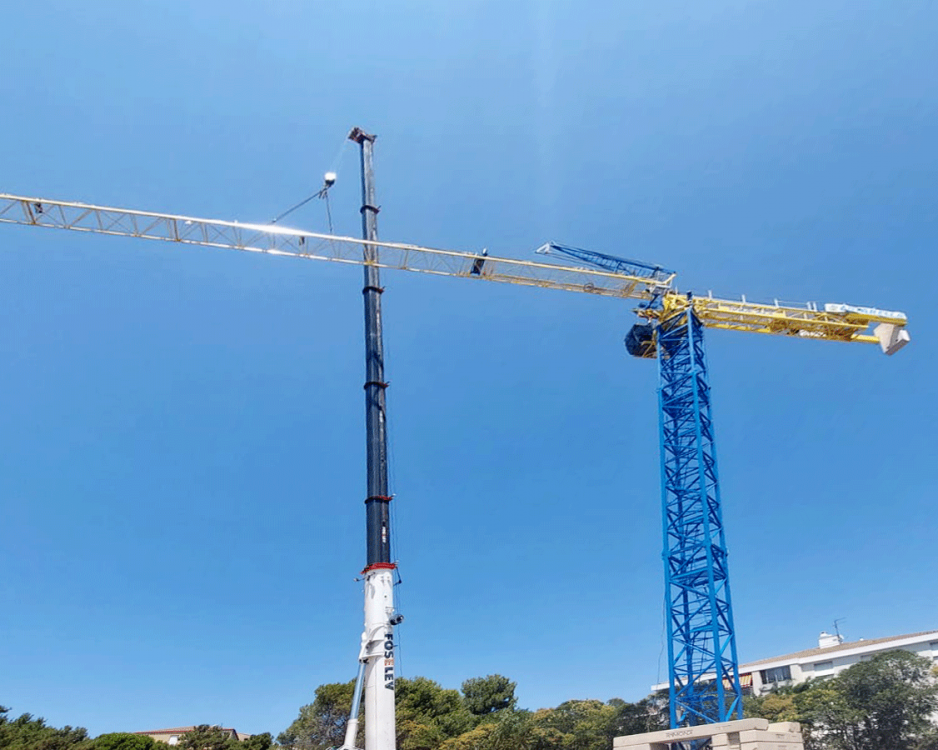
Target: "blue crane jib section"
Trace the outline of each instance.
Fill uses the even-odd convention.
[[[548,252],[555,252],[584,261],[594,266],[607,270],[639,277],[643,277],[656,281],[665,281],[674,276],[674,272],[657,265],[617,257],[597,252],[550,242],[545,247]]]
[[[673,727],[721,722],[742,717],[742,704],[718,477],[708,377],[701,323],[690,308],[661,321],[656,332],[660,377],[659,391],[666,612],[668,637],[670,720]]]

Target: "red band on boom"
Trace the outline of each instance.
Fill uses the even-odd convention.
[[[382,563],[374,563],[366,567],[362,572],[363,575],[371,571],[385,569],[389,570],[393,570],[397,568],[396,563]]]

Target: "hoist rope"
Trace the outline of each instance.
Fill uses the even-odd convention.
[[[327,219],[329,231],[330,234],[334,234],[333,222],[332,220],[331,207],[329,198],[328,191],[319,191],[323,193],[322,198],[324,199],[325,203]]]
[[[314,193],[292,207],[285,211],[269,222],[271,224],[275,224],[288,215],[303,206],[314,198],[320,197],[321,190]]]

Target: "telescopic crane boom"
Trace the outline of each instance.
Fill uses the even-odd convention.
[[[663,524],[669,663],[671,726],[710,723],[743,716],[721,505],[703,328],[716,328],[816,340],[879,344],[886,354],[893,354],[909,342],[904,313],[838,303],[794,305],[753,303],[678,292],[674,285],[675,273],[659,266],[552,243],[537,249],[542,254],[564,257],[587,266],[520,260],[378,240],[372,223],[376,210],[366,188],[363,192],[364,239],[323,234],[271,225],[240,223],[0,193],[0,222],[162,241],[181,245],[220,248],[365,266],[367,288],[378,303],[377,269],[392,269],[569,291],[634,301],[639,320],[626,337],[627,351],[641,358],[658,358]],[[366,736],[366,750],[394,750],[393,705],[390,726]],[[370,536],[368,572],[388,579],[390,560],[380,554],[372,561]],[[359,675],[377,659],[376,641],[367,644],[365,630]],[[376,490],[370,498],[378,510],[389,499]],[[368,167],[364,155],[374,138],[363,135],[363,175]],[[377,400],[383,387],[376,375],[371,385]],[[357,721],[357,692],[353,719]]]

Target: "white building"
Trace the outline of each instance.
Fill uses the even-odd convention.
[[[873,655],[888,651],[905,650],[930,659],[938,666],[938,630],[926,632],[844,643],[841,636],[821,632],[817,647],[789,654],[760,660],[740,665],[740,682],[744,694],[762,695],[775,687],[802,683],[809,679],[817,679],[833,676],[856,663],[870,659]],[[667,683],[653,686],[653,691],[668,690]]]
[[[740,665],[740,679],[745,691],[758,696],[777,686],[798,684],[810,679],[830,677],[859,662],[869,660],[873,655],[888,651],[905,650],[930,659],[938,666],[938,629],[919,633],[843,643],[842,636],[822,632],[818,638],[818,647],[781,656],[761,660]]]

